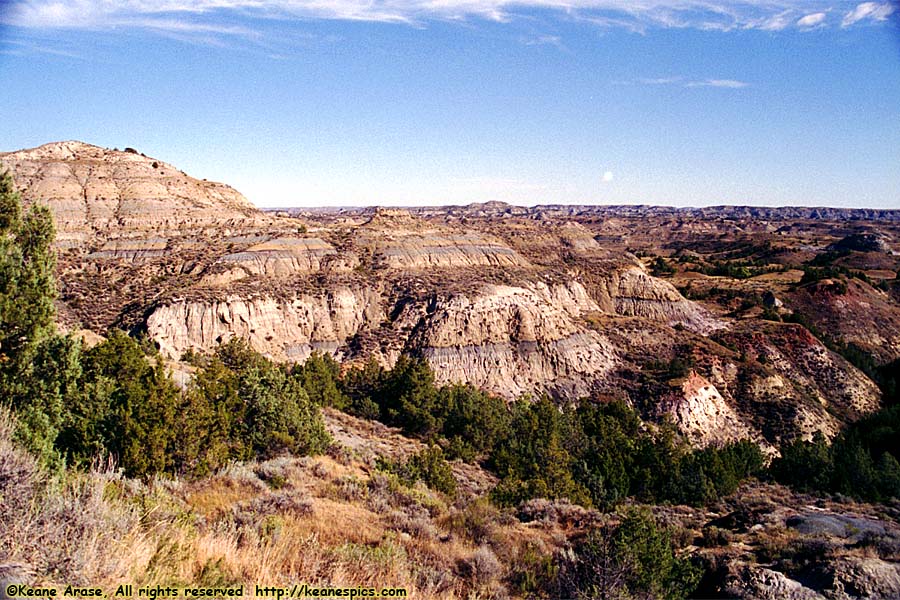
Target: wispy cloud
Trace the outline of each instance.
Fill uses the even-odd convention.
[[[714,78],[697,80],[676,76],[671,77],[649,78],[642,78],[631,81],[623,82],[616,82],[622,84],[635,84],[653,86],[676,86],[690,88],[711,87],[716,88],[739,89],[749,87],[750,83],[739,80],[731,79],[718,79]]]
[[[792,25],[795,15],[793,10],[783,10],[777,13],[767,17],[763,17],[762,19],[748,24],[744,29],[758,29],[766,31],[781,31],[788,28]]]
[[[742,81],[730,79],[707,79],[700,81],[692,81],[685,84],[685,87],[709,87],[735,89],[739,89],[748,87],[749,83]]]
[[[853,25],[862,21],[869,20],[878,22],[887,20],[890,15],[894,13],[895,7],[889,2],[864,2],[857,5],[853,10],[846,13],[842,21],[841,26],[845,28]]]
[[[533,46],[550,45],[562,48],[562,42],[560,36],[554,35],[537,35],[537,36],[521,38],[521,44],[528,46]]]
[[[66,49],[54,47],[49,45],[29,42],[21,40],[4,40],[2,43],[11,47],[0,49],[0,53],[13,56],[24,56],[38,54],[50,55],[81,60],[85,60],[85,57],[78,53]]]
[[[104,0],[14,0],[0,4],[0,22],[25,28],[79,28],[96,29],[131,27],[187,34],[165,26],[179,20],[214,27],[212,21],[231,16],[247,16],[284,19],[321,19],[389,22],[421,25],[431,20],[449,20],[484,19],[503,22],[522,16],[526,11],[538,9],[563,13],[572,18],[609,28],[625,28],[635,31],[645,31],[652,28],[690,28],[721,31],[752,29],[778,31],[793,27],[808,28],[824,23],[824,14],[832,7],[833,0]],[[842,24],[846,27],[863,20],[884,21],[893,9],[888,2],[865,2],[846,14]],[[233,31],[196,32],[205,35],[241,35]]]
[[[819,27],[825,23],[827,16],[826,12],[818,12],[806,15],[797,20],[797,26],[802,29],[811,29]]]
[[[683,78],[679,77],[665,77],[661,78],[646,78],[638,79],[636,82],[645,85],[667,85],[674,84],[683,83]]]

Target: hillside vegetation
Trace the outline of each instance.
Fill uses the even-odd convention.
[[[695,449],[670,422],[648,423],[625,401],[598,396],[560,405],[538,391],[511,403],[469,385],[438,384],[428,361],[402,354],[389,370],[373,361],[347,369],[319,352],[293,366],[272,362],[236,336],[208,354],[185,353],[191,378],[178,386],[153,342],[115,329],[93,346],[55,329],[53,226],[49,211],[36,205],[24,214],[8,175],[0,179],[0,411],[0,563],[13,577],[35,583],[221,585],[307,581],[315,584],[405,587],[416,598],[562,597],[687,598],[696,590],[725,589],[734,573],[716,559],[733,534],[726,524],[704,526],[704,511],[741,512],[732,496],[755,479],[776,478],[802,490],[832,491],[883,502],[900,494],[895,408],[889,408],[844,431],[830,447],[823,438],[789,444],[768,471],[759,445],[749,439]],[[774,536],[748,538],[746,553],[733,560],[778,563],[789,573],[803,557],[795,535],[776,548],[767,546],[788,519],[761,528]],[[376,452],[339,443],[350,427],[358,437],[390,430],[406,448]],[[878,561],[897,557],[900,535],[886,529],[866,543]],[[852,542],[835,542],[827,552],[847,551]]]

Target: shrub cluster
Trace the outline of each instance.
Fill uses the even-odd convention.
[[[246,342],[235,339],[220,347],[215,355],[205,360],[186,389],[178,389],[158,356],[147,358],[138,340],[113,330],[107,340],[85,351],[73,338],[53,336],[44,344],[32,371],[36,384],[31,393],[19,396],[15,406],[20,420],[19,437],[49,463],[86,465],[99,456],[112,455],[128,476],[144,477],[160,472],[202,475],[225,465],[228,461],[271,457],[280,453],[304,454],[322,452],[329,441],[317,406],[311,402],[297,378],[249,348]]]
[[[736,260],[730,259],[728,260],[712,260],[706,263],[694,263],[689,266],[688,270],[702,273],[706,275],[724,277],[735,279],[746,279],[768,273],[785,271],[785,266],[775,265],[764,259],[750,259]]]
[[[653,276],[660,277],[672,275],[676,273],[676,268],[669,263],[666,259],[658,255],[651,264],[651,273]]]
[[[511,418],[505,402],[470,385],[456,384],[437,387],[432,369],[424,359],[402,355],[392,369],[386,370],[371,360],[362,368],[348,370],[336,384],[343,396],[338,406],[357,416],[379,419],[388,424],[399,427],[407,434],[435,442],[440,440],[448,458],[462,458],[469,461],[488,456],[499,440],[505,439]]]
[[[843,494],[854,498],[877,502],[900,497],[900,406],[893,405],[851,425],[836,437],[830,445],[818,432],[810,443],[798,440],[781,447],[782,456],[771,463],[770,472],[776,480],[801,490]]]
[[[420,480],[431,488],[451,496],[456,493],[457,483],[453,475],[451,467],[445,458],[442,450],[436,446],[431,446],[407,458],[406,462],[394,462],[382,460],[379,465],[382,470],[397,475],[405,484],[412,485]]]
[[[406,433],[439,445],[448,457],[479,460],[502,479],[491,497],[501,505],[515,505],[532,498],[566,499],[582,505],[610,508],[630,496],[651,502],[709,503],[734,491],[742,480],[760,471],[764,460],[756,444],[746,441],[717,448],[694,450],[677,435],[672,426],[646,427],[635,411],[622,402],[594,403],[584,399],[578,407],[560,408],[548,399],[522,399],[508,408],[504,401],[466,385],[436,386],[433,372],[425,360],[401,356],[393,369],[385,370],[372,363],[344,374],[334,385],[343,395],[337,406],[362,406],[371,402],[378,410],[370,410],[384,422],[402,428]]]
[[[278,454],[317,454],[327,449],[330,440],[325,430],[318,405],[310,399],[301,379],[252,350],[245,341],[234,338],[227,343],[219,347],[214,356],[207,360],[184,395],[182,406],[182,433],[191,444],[182,445],[183,451],[177,455],[179,471],[201,474],[217,468],[231,460],[245,460],[251,458],[269,458]]]
[[[584,599],[605,598],[662,598],[673,600],[686,598],[696,589],[703,572],[702,568],[688,559],[678,557],[669,531],[657,525],[652,515],[647,510],[633,509],[625,513],[620,522],[591,530],[588,535],[575,546],[572,553],[559,556],[556,561],[557,575],[550,582],[550,590],[556,597]]]
[[[576,408],[561,411],[546,398],[534,403],[519,402],[513,408],[513,423],[510,435],[491,456],[491,466],[502,479],[492,497],[501,504],[516,504],[533,497],[564,498],[580,504],[611,508],[629,496],[648,502],[672,502],[703,505],[733,492],[742,480],[761,471],[764,459],[757,445],[749,441],[742,441],[719,448],[693,449],[677,435],[673,427],[667,424],[654,428],[645,427],[634,410],[621,402],[595,403],[584,401]]]

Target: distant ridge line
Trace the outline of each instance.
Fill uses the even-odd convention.
[[[773,207],[723,205],[704,207],[679,207],[644,205],[581,205],[549,204],[529,207],[510,205],[499,201],[464,205],[424,206],[397,207],[419,216],[519,217],[528,218],[564,218],[600,216],[634,217],[661,216],[735,219],[746,218],[769,220],[879,221],[884,222],[900,222],[900,209],[892,209],[788,206]],[[345,207],[292,207],[262,209],[268,212],[278,212],[292,214],[331,212],[349,214],[371,214],[378,207],[371,206]]]

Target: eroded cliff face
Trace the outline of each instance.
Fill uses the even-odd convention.
[[[855,420],[878,409],[881,401],[880,391],[875,383],[799,325],[770,323],[760,327],[744,323],[721,335],[721,341],[737,349],[743,359],[742,368],[711,369],[713,382],[725,389],[740,413],[771,441],[790,436],[810,439],[816,431],[830,438],[838,432],[846,420]]]
[[[698,446],[721,445],[745,439],[755,438],[758,442],[762,437],[750,428],[741,416],[729,405],[713,383],[692,370],[681,384],[659,404],[660,414],[670,416],[678,429],[684,433],[693,444]]]
[[[798,289],[790,299],[792,307],[804,314],[813,326],[846,344],[860,348],[878,358],[878,362],[889,362],[900,358],[900,311],[898,307],[900,296],[900,287],[894,287],[895,297],[857,278],[852,278],[844,284],[828,279]]]
[[[232,268],[235,273],[237,269],[243,272],[231,280],[235,280],[250,276],[275,277],[285,277],[297,274],[305,274],[318,272],[322,268],[324,259],[337,253],[333,246],[318,238],[281,237],[253,245],[240,252],[228,254],[218,259],[217,264]]]
[[[234,335],[247,339],[255,349],[280,361],[303,361],[314,349],[351,360],[373,355],[390,367],[402,351],[416,352],[429,360],[440,383],[468,382],[509,398],[546,390],[569,396],[588,395],[593,380],[603,376],[617,363],[616,351],[602,335],[587,329],[577,320],[583,311],[597,309],[579,284],[555,285],[538,284],[531,288],[485,285],[469,293],[424,296],[416,301],[405,298],[392,305],[383,290],[375,287],[339,287],[287,299],[265,296],[249,299],[234,295],[220,300],[178,300],[158,306],[147,319],[147,332],[166,356],[177,357],[187,350],[210,351]],[[355,343],[360,337],[380,335],[393,343],[380,343],[377,349],[362,347]]]
[[[388,367],[404,352],[427,358],[441,383],[467,382],[508,398],[546,392],[562,400],[596,397],[626,398],[648,418],[671,417],[696,445],[719,444],[749,436],[765,446],[787,436],[835,433],[844,421],[868,413],[880,404],[878,390],[868,378],[812,338],[767,326],[761,330],[685,298],[670,282],[649,275],[643,261],[625,248],[633,233],[633,222],[593,211],[584,219],[561,207],[541,212],[498,204],[418,210],[384,209],[290,216],[260,213],[237,192],[225,185],[193,179],[170,165],[131,151],[111,151],[75,141],[0,155],[29,202],[47,202],[60,230],[60,318],[69,328],[102,331],[112,326],[145,330],[166,356],[176,360],[188,349],[207,353],[232,336],[246,337],[254,348],[280,361],[302,361],[316,349],[350,362],[374,357]],[[669,216],[675,236],[714,235],[722,226],[694,215],[686,224]],[[694,374],[677,381],[659,370],[658,362],[694,359]]]
[[[582,313],[598,309],[580,284],[572,282],[566,285],[551,286],[540,284],[531,288],[489,285],[482,288],[477,296],[458,295],[433,305],[431,314],[416,326],[412,346],[420,350],[434,367],[441,383],[464,381],[508,397],[545,390],[567,397],[589,396],[593,382],[607,374],[618,362],[615,350],[603,336],[584,327],[578,320]]]
[[[598,305],[605,310],[619,315],[640,317],[673,325],[679,324],[693,331],[705,334],[725,327],[724,323],[713,317],[707,310],[696,304],[687,300],[669,283],[650,275],[638,267],[632,267],[613,271],[597,286]]]
[[[314,349],[333,354],[361,329],[376,327],[384,317],[383,297],[374,289],[341,287],[317,294],[301,295],[287,300],[264,296],[255,298],[228,295],[220,300],[178,300],[156,307],[146,321],[148,335],[158,343],[163,353],[174,358],[189,349],[206,352],[233,337],[246,338],[255,349],[277,360],[286,361],[304,361]]]
[[[89,233],[94,231],[119,232],[126,230],[173,230],[205,224],[242,221],[251,218],[263,218],[262,214],[238,192],[227,185],[194,179],[168,164],[132,151],[114,151],[76,141],[49,143],[36,148],[0,154],[0,163],[11,171],[26,201],[39,201],[47,204],[54,214],[58,232],[58,243],[63,247],[79,246],[89,242]]]
[[[385,267],[398,270],[419,269],[440,269],[491,266],[504,267],[527,266],[528,262],[510,248],[499,242],[483,235],[464,233],[458,234],[442,232],[433,232],[429,234],[420,233],[394,234],[387,236],[360,236],[361,244],[371,243],[377,257]]]

